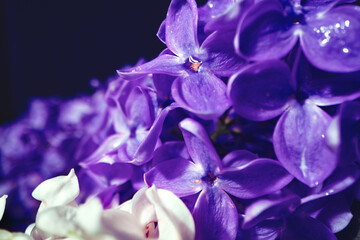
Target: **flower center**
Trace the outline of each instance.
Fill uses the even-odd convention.
[[[145,237],[148,238],[153,238],[151,239],[155,238],[155,239],[159,238],[158,223],[159,222],[153,221],[148,223],[147,223],[145,227]]]
[[[213,184],[215,183],[219,180],[218,179],[213,173],[209,172],[208,172],[206,176],[203,177],[203,181],[204,181],[211,185],[215,185]]]
[[[201,67],[202,62],[199,60],[194,59],[191,55],[186,61],[185,64],[185,66],[189,69],[194,72],[198,72],[200,65]]]

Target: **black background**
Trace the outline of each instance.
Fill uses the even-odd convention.
[[[126,64],[135,64],[140,57],[150,60],[158,55],[166,47],[156,36],[158,28],[165,17],[170,0],[139,0],[133,1],[113,0],[0,0],[0,28],[1,32],[0,51],[0,125],[12,121],[20,116],[27,108],[30,100],[35,97],[44,97],[57,96],[63,98],[68,98],[93,91],[89,85],[89,81],[94,78],[104,82],[109,77],[115,75],[115,70]]]

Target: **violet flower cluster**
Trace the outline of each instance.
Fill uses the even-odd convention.
[[[52,100],[35,100],[27,115],[17,122],[0,129],[1,178],[0,197],[0,214],[7,199],[3,223],[8,224],[28,216],[25,226],[33,222],[21,236],[27,239],[162,239],[290,240],[336,239],[357,215],[350,208],[360,200],[360,102],[360,34],[360,7],[347,0],[210,0],[199,8],[194,0],[172,0],[166,16],[156,36],[167,46],[155,59],[147,62],[141,61],[133,67],[117,70],[118,75],[90,96],[64,101]],[[0,231],[4,236],[15,237],[11,232]]]

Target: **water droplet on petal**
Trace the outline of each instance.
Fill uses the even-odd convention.
[[[347,20],[344,22],[346,27],[349,27],[350,23],[350,22],[351,21]]]

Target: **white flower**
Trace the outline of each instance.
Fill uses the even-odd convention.
[[[33,193],[34,198],[42,201],[37,214],[35,224],[30,225],[26,231],[34,240],[53,240],[57,239],[70,240],[138,240],[149,239],[178,240],[182,239],[187,240],[192,240],[195,236],[195,228],[193,219],[191,214],[183,202],[171,192],[166,190],[158,189],[154,186],[150,188],[144,188],[139,190],[132,199],[115,208],[104,210],[99,199],[95,198],[90,198],[86,203],[79,206],[76,204],[75,199],[79,193],[79,183],[73,169],[67,176],[60,176],[45,181],[36,188]]]
[[[157,189],[153,186],[150,188],[145,188],[141,189],[134,195],[133,199],[114,209],[105,210],[102,217],[103,227],[118,239],[126,239],[130,240],[145,239],[180,239],[189,240],[194,239],[195,231],[194,222],[191,214],[183,202],[179,198],[169,191],[161,189]]]
[[[70,173],[66,176],[58,176],[47,180],[38,185],[32,194],[33,197],[41,202],[40,209],[39,207],[38,213],[48,207],[51,207],[67,205],[76,205],[75,199],[79,194],[79,185],[77,177],[73,169],[71,169]]]

